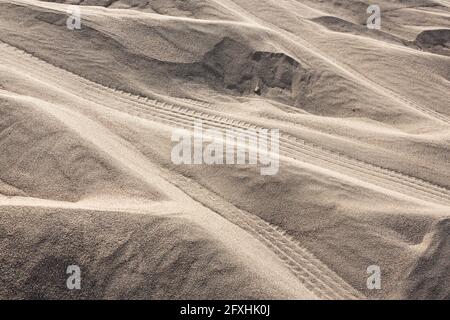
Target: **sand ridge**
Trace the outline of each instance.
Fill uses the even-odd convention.
[[[354,299],[375,298],[448,298],[446,250],[450,194],[448,158],[448,98],[450,62],[445,50],[433,46],[434,34],[419,35],[423,26],[410,28],[387,13],[386,24],[393,28],[384,34],[365,34],[361,19],[365,14],[348,5],[338,9],[330,4],[302,1],[224,1],[187,1],[183,7],[158,2],[132,7],[127,0],[83,5],[84,28],[74,34],[64,29],[67,5],[41,1],[4,0],[0,40],[1,64],[0,101],[2,108],[0,144],[6,151],[0,176],[1,232],[9,235],[1,247],[0,258],[7,265],[14,264],[13,246],[22,246],[25,252],[38,248],[26,268],[40,270],[55,260],[48,285],[43,277],[28,279],[23,268],[16,270],[22,277],[14,283],[10,270],[3,278],[8,285],[0,293],[3,298],[25,297],[78,298],[59,287],[51,288],[62,277],[59,273],[72,258],[82,261],[89,272],[106,277],[97,288],[94,275],[84,298],[190,298],[231,298],[240,282],[247,284],[234,298]],[[201,121],[206,128],[245,130],[272,127],[281,129],[280,146],[282,166],[279,176],[263,178],[252,167],[178,167],[170,163],[170,133],[173,128],[192,129],[194,121]],[[385,279],[383,291],[369,291],[366,286],[366,267],[372,264],[381,264]],[[102,254],[114,250],[107,259],[114,267],[108,268],[95,257],[95,249]],[[430,23],[445,29],[438,13],[425,14]],[[53,242],[71,236],[76,237],[76,248],[65,243],[56,247]],[[409,7],[398,3],[385,4],[402,13]],[[449,3],[438,1],[442,6],[433,8],[445,15]],[[102,238],[106,246],[92,245]],[[415,9],[428,8],[426,0]],[[61,257],[48,253],[54,247]],[[409,40],[414,29],[418,40]],[[221,288],[226,280],[231,291]],[[53,224],[59,225],[55,232],[48,228]],[[19,227],[13,227],[15,220],[23,222]],[[148,242],[157,233],[159,241]],[[125,243],[117,239],[127,234]],[[404,60],[410,68],[397,63]]]

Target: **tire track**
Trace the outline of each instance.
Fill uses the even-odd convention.
[[[446,205],[450,205],[450,191],[444,188],[414,177],[409,176],[392,170],[379,167],[320,147],[288,134],[281,133],[280,140],[280,151],[287,157],[302,161],[307,161],[315,164],[319,163],[329,168],[355,176],[361,180],[385,187],[424,200]],[[106,87],[54,66],[59,76],[65,79],[72,77],[74,81],[81,82],[84,86],[74,86],[77,90],[69,89],[98,104],[143,118],[156,119],[163,121],[170,125],[180,126],[192,130],[195,120],[201,120],[205,128],[234,129],[240,131],[250,129],[261,129],[263,128],[244,121],[228,118],[221,115],[214,115],[204,112],[203,109],[198,109],[175,105],[134,95]],[[42,68],[42,73],[45,69],[47,77],[52,75],[48,72],[48,64],[30,55],[21,53],[30,58]],[[109,97],[109,103],[105,103],[105,97]],[[6,53],[3,58],[7,57]]]
[[[300,246],[298,242],[286,234],[281,230],[253,214],[249,213],[238,208],[226,201],[218,195],[210,190],[206,189],[197,182],[184,177],[175,177],[172,172],[167,171],[167,178],[174,182],[179,188],[183,190],[195,199],[223,216],[228,220],[234,223],[250,233],[276,253],[299,279],[304,283],[307,288],[323,299],[363,299],[364,296],[348,284],[333,271],[326,266],[305,249]]]
[[[247,212],[240,210],[213,193],[190,180],[170,172],[166,171],[165,175],[178,187],[199,202],[211,208],[229,220],[248,232],[274,252],[283,262],[286,267],[310,290],[319,297],[326,299],[361,299],[365,297],[352,287],[300,245],[294,240],[275,227],[261,219]],[[137,103],[126,100],[132,98],[136,101],[149,101],[144,98],[135,96],[96,84],[71,73],[50,65],[14,48],[14,54],[21,54],[21,61],[13,61],[5,59],[10,52],[0,57],[1,61],[18,64],[22,66],[31,58],[33,62],[44,66],[44,70],[38,70],[38,73],[45,72],[48,77],[54,70],[58,71],[56,81],[61,76],[74,80],[75,84],[84,83],[99,88],[100,92],[88,90],[84,85],[75,87],[79,89],[84,98],[93,99],[100,94],[100,98],[110,97],[118,101],[128,101],[127,105],[122,103],[122,109],[131,107]],[[155,100],[154,104],[164,108],[165,103],[159,103]],[[1,45],[0,51],[5,52],[5,46]],[[179,125],[175,120],[169,118],[174,124]],[[217,211],[217,204],[222,207]]]
[[[327,55],[321,50],[311,43],[304,39],[272,23],[262,19],[241,7],[232,0],[225,3],[223,1],[213,0],[214,2],[233,13],[239,16],[248,22],[252,22],[257,25],[270,28],[273,32],[277,32],[284,44],[278,43],[284,51],[295,57],[296,46],[301,48],[313,56],[317,57],[322,61],[333,67],[356,82],[375,92],[401,104],[411,109],[419,112],[431,118],[439,121],[450,126],[450,116],[438,112],[420,105],[411,99],[409,99],[375,81],[368,78],[346,64],[341,64],[333,58]],[[311,23],[307,20],[304,21]]]
[[[23,67],[23,62],[32,62],[33,70],[39,73],[45,72],[47,76],[52,77],[56,80],[70,78],[82,86],[75,86],[69,90],[95,103],[124,112],[152,120],[158,119],[171,125],[192,128],[194,120],[202,120],[206,127],[215,128],[245,130],[249,128],[257,129],[263,128],[241,120],[225,118],[221,115],[213,115],[205,112],[201,109],[190,108],[180,105],[173,105],[139,96],[103,86],[69,72],[53,66],[31,55],[17,49],[13,49],[14,53],[21,55],[24,61],[10,59],[12,47],[2,45],[0,50],[5,52],[0,59]],[[293,273],[313,292],[324,299],[333,299],[362,298],[363,296],[303,248],[299,244],[276,227],[249,213],[232,207],[219,213],[249,232],[273,250]],[[283,133],[281,139],[284,153],[298,159],[298,154],[302,155],[303,162],[305,154],[311,156],[311,161],[323,163],[340,169],[349,168],[358,173],[358,178],[365,177],[371,181],[376,180],[379,184],[384,182],[387,186],[404,191],[404,186],[410,186],[416,194],[422,191],[428,199],[436,200],[441,199],[448,203],[449,199],[449,194],[447,189],[433,185],[419,179],[410,177],[337,154]],[[225,201],[216,195],[210,195],[205,201],[201,196],[197,201],[210,202],[211,208],[216,203]],[[198,186],[196,194],[205,194],[205,190]],[[192,187],[194,182],[189,180],[185,183]],[[392,181],[398,181],[400,185],[394,186]],[[56,76],[51,73],[55,72]]]

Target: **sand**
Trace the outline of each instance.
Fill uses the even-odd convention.
[[[450,2],[442,0],[378,1],[382,11],[382,30],[366,29],[368,1],[259,0],[117,1],[68,1],[0,0],[0,299],[450,299],[450,152]],[[195,120],[220,129],[276,128],[280,130],[280,171],[274,176],[262,176],[257,165],[175,165],[171,160],[171,134],[175,128],[192,129]],[[67,8],[81,2],[81,30],[66,29]],[[68,290],[66,267],[77,264],[82,270],[81,290]],[[381,289],[367,288],[368,266],[381,267]]]

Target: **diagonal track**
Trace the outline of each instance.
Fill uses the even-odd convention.
[[[450,116],[437,112],[427,107],[421,105],[411,99],[407,98],[375,81],[370,79],[347,64],[342,64],[337,61],[318,48],[310,42],[266,20],[261,19],[254,14],[242,8],[232,0],[228,1],[223,1],[213,0],[214,2],[233,13],[241,17],[244,21],[251,22],[257,25],[269,28],[276,33],[280,40],[278,44],[285,51],[294,58],[296,50],[300,48],[312,56],[317,57],[323,62],[331,66],[340,73],[371,90],[376,93],[389,98],[406,107],[421,113],[430,118],[445,124],[450,125]],[[449,0],[440,0],[443,2],[449,3]],[[306,23],[312,23],[311,21],[305,20]]]
[[[239,209],[227,202],[217,195],[199,185],[195,182],[170,172],[165,172],[166,178],[179,188],[196,200],[217,212],[227,219],[248,232],[274,252],[283,262],[286,267],[312,292],[319,297],[325,299],[361,299],[365,297],[352,287],[294,240],[279,229],[254,215]],[[74,82],[72,88],[77,88],[79,96],[97,103],[105,103],[111,99],[116,101],[115,109],[120,105],[122,109],[135,108],[142,102],[151,103],[145,99],[102,86],[46,63],[19,50],[6,45],[0,44],[0,61],[17,66],[25,67],[28,72],[37,72],[41,74],[45,72],[46,76],[57,80],[62,78]],[[158,119],[168,121],[173,125],[178,122],[164,114],[159,118],[152,114],[152,120]],[[164,108],[165,104],[154,101],[152,105]],[[40,103],[38,99],[29,97],[30,102]],[[89,86],[93,86],[97,90],[89,90]],[[133,109],[142,111],[147,109]]]
[[[52,77],[57,81],[61,79],[71,79],[78,84],[67,89],[96,103],[102,105],[143,118],[154,119],[164,122],[173,126],[188,128],[193,128],[195,120],[201,120],[205,128],[211,128],[245,130],[250,128],[257,129],[262,129],[262,127],[243,121],[226,117],[221,114],[212,114],[212,110],[207,112],[194,106],[189,107],[171,104],[146,98],[103,86],[59,68],[50,65],[24,52],[2,44],[0,51],[4,53],[0,58],[18,66],[22,66],[23,62],[11,57],[11,49],[32,63],[32,68],[38,73],[45,72],[47,77]],[[323,148],[288,134],[281,133],[280,142],[280,150],[282,155],[294,159],[313,163],[356,177],[361,180],[423,200],[443,205],[450,205],[450,190],[402,173],[376,166]]]

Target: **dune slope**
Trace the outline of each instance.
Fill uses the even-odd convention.
[[[450,3],[442,0],[378,1],[382,11],[382,30],[369,30],[366,25],[370,1],[321,1],[303,0],[75,1],[0,0],[0,242],[0,297],[8,299],[114,299],[281,299],[449,299],[450,131],[450,57],[449,53]],[[219,129],[275,128],[280,130],[280,170],[275,176],[261,176],[258,165],[175,165],[171,160],[173,130],[183,128],[191,131],[195,121],[202,121],[205,127]],[[72,264],[81,266],[83,290],[71,291],[65,287],[66,267]],[[374,291],[367,287],[367,267],[375,265],[381,268],[382,288]],[[81,30],[71,30],[66,27],[70,5],[81,5]]]

